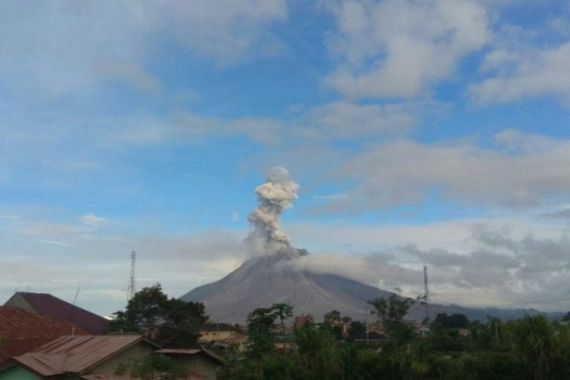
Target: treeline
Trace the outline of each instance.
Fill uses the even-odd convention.
[[[389,299],[378,299],[371,302],[376,316],[383,326],[387,339],[371,344],[351,337],[361,334],[362,326],[346,320],[337,312],[328,313],[324,323],[317,325],[308,323],[295,330],[293,335],[288,338],[279,327],[283,322],[282,305],[256,310],[249,315],[248,322],[249,346],[245,352],[228,354],[228,362],[220,376],[221,379],[272,380],[320,379],[324,380],[407,379],[475,380],[504,379],[570,379],[570,327],[562,322],[552,322],[541,316],[528,316],[520,320],[506,322],[491,318],[487,322],[470,321],[462,314],[447,315],[440,314],[431,322],[429,331],[421,331],[404,319],[411,301],[397,297]],[[341,334],[338,328],[348,322],[350,327],[347,334]],[[289,341],[289,346],[274,344]],[[359,334],[350,331],[355,325]]]
[[[419,327],[404,319],[413,300],[394,296],[388,299],[377,299],[370,302],[382,331],[381,339],[369,340],[367,324],[344,317],[337,310],[327,313],[322,324],[307,323],[292,331],[288,329],[294,312],[292,306],[282,303],[254,310],[249,314],[247,326],[248,341],[245,351],[219,350],[227,361],[218,379],[263,380],[287,380],[291,379],[342,380],[386,379],[390,380],[425,379],[459,380],[518,379],[570,379],[570,326],[566,324],[570,319],[570,314],[562,321],[551,321],[540,315],[507,322],[491,317],[486,322],[470,321],[462,314],[438,314],[429,324],[429,329]],[[125,310],[116,313],[116,318],[111,324],[111,332],[144,334],[163,346],[176,347],[197,347],[200,328],[208,320],[202,303],[188,303],[166,296],[158,284],[137,293]],[[166,379],[177,379],[176,372],[161,362],[146,371]]]

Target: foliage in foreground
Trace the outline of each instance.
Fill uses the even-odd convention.
[[[350,338],[351,334],[340,336],[335,328],[341,320],[360,329],[360,325],[342,318],[338,312],[328,313],[322,326],[307,324],[295,331],[291,346],[286,350],[274,348],[274,343],[281,339],[272,332],[272,327],[278,319],[268,317],[270,308],[257,310],[250,314],[250,346],[248,351],[242,354],[229,354],[227,365],[221,374],[220,379],[279,380],[291,379],[344,380],[387,379],[391,380],[426,379],[459,380],[518,379],[570,379],[570,327],[565,324],[550,321],[542,316],[528,316],[520,320],[504,323],[496,319],[490,319],[487,323],[471,322],[463,315],[438,315],[431,325],[431,334],[421,337],[412,326],[403,319],[409,303],[396,298],[380,302],[371,302],[391,338],[374,345]],[[259,322],[264,320],[263,329],[254,328]]]
[[[171,347],[191,347],[196,345],[199,337],[199,328],[209,319],[205,314],[205,309],[203,303],[186,302],[176,298],[170,298],[162,292],[161,284],[156,284],[151,287],[147,287],[136,293],[133,298],[129,301],[125,311],[119,311],[115,313],[115,318],[110,324],[109,332],[116,333],[132,333],[143,334],[162,346]]]

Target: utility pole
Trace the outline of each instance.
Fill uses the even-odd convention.
[[[129,301],[133,298],[136,291],[135,286],[135,271],[136,255],[136,251],[132,251],[130,257],[130,271],[129,284],[127,292],[127,302]]]
[[[428,272],[427,267],[425,264],[423,268],[424,278],[424,301],[425,321],[429,321],[429,307],[428,303],[429,299],[429,295],[428,276]]]

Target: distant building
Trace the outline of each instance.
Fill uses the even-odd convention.
[[[51,295],[52,294],[42,293],[17,292],[6,302],[4,306],[15,307],[37,315],[46,316],[70,322],[81,328],[91,334],[96,335],[105,334],[108,322],[105,318],[69,303]]]
[[[458,335],[463,337],[467,337],[471,335],[471,331],[469,329],[465,328],[459,328],[458,331]]]
[[[203,325],[200,329],[200,336],[199,341],[203,343],[207,343],[225,340],[237,334],[241,333],[239,326],[229,324],[221,323],[208,323]]]
[[[281,351],[295,351],[298,349],[298,345],[294,342],[275,342],[273,345],[274,350]]]
[[[87,332],[74,324],[69,322],[28,312],[18,308],[4,306],[0,308],[0,366],[10,358],[24,354],[40,346],[63,336],[72,335],[89,335]]]
[[[301,315],[295,316],[294,321],[294,329],[298,329],[302,327],[307,323],[312,324],[314,323],[314,319],[313,315],[309,314],[305,314],[307,315]]]
[[[202,326],[200,330],[200,335],[199,342],[203,344],[208,344],[225,349],[233,349],[237,351],[244,351],[247,343],[247,335],[243,333],[240,327],[236,325],[217,323],[210,323]]]

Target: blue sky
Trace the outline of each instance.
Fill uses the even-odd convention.
[[[374,1],[233,0],[178,2],[99,1],[0,2],[0,298],[8,298],[15,289],[51,292],[69,300],[81,286],[80,304],[105,315],[122,307],[126,298],[129,252],[138,251],[137,286],[161,282],[172,297],[227,274],[248,256],[240,242],[248,232],[247,214],[257,205],[253,190],[272,166],[285,166],[301,187],[299,200],[283,216],[284,229],[296,245],[309,248],[313,254],[305,264],[316,270],[342,273],[385,288],[401,288],[409,296],[421,293],[423,264],[431,266],[434,299],[440,302],[565,310],[568,293],[570,194],[570,7],[563,1],[484,0]]]

